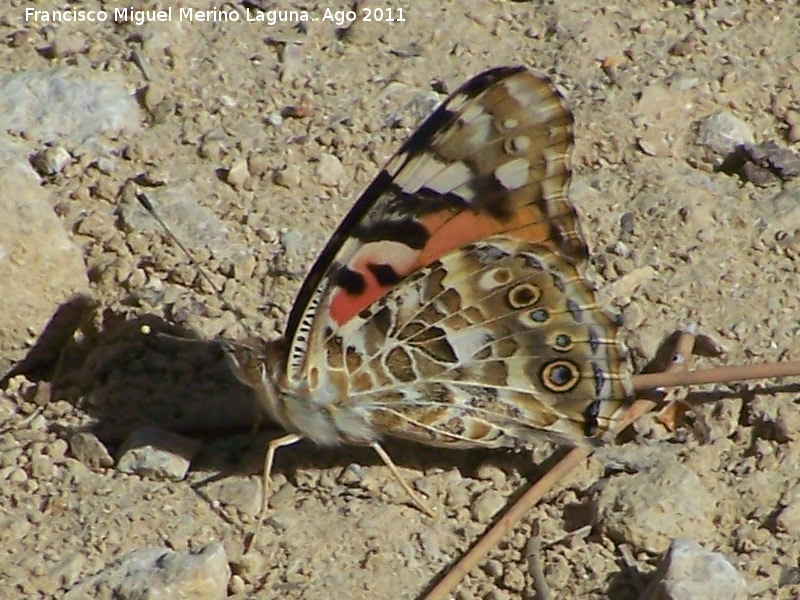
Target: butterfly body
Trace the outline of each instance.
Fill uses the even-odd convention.
[[[597,305],[594,290],[580,272],[589,254],[573,207],[566,197],[573,118],[549,83],[521,67],[502,67],[483,72],[459,88],[422,124],[380,172],[330,238],[306,278],[289,316],[284,338],[263,348],[229,343],[232,367],[238,378],[254,389],[263,409],[290,434],[269,449],[307,438],[322,445],[347,443],[377,446],[383,437],[399,437],[431,445],[459,448],[517,446],[548,438],[575,444],[608,431],[632,396],[625,348],[618,338],[619,322]]]

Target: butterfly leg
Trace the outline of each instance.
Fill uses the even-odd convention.
[[[435,516],[434,511],[420,497],[416,492],[415,493],[401,475],[395,464],[387,453],[378,442],[373,442],[370,446],[375,451],[392,473],[416,506],[425,513],[431,517]]]
[[[245,553],[250,551],[254,545],[258,533],[265,518],[268,507],[269,490],[271,489],[271,472],[273,467],[275,454],[277,449],[294,444],[302,440],[303,437],[294,433],[290,433],[270,441],[268,447],[265,458],[262,480],[262,502],[258,520],[248,543],[246,544]]]

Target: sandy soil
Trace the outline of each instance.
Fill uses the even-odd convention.
[[[664,335],[691,322],[721,343],[731,364],[799,357],[798,180],[760,186],[714,169],[716,157],[697,141],[702,119],[725,110],[751,128],[755,141],[773,140],[796,151],[800,118],[800,10],[791,2],[613,2],[406,2],[385,4],[403,11],[403,23],[357,23],[346,30],[322,19],[326,8],[346,10],[349,4],[301,4],[316,21],[302,24],[165,22],[48,24],[24,19],[23,5],[0,8],[0,63],[8,74],[62,68],[96,81],[112,77],[138,98],[140,127],[124,135],[101,137],[96,144],[13,136],[30,153],[52,140],[79,158],[42,183],[63,226],[84,258],[92,294],[104,315],[93,321],[104,330],[66,354],[56,383],[36,387],[17,377],[5,392],[3,411],[12,426],[3,431],[0,572],[4,597],[37,598],[57,595],[132,549],[154,546],[183,550],[220,540],[234,566],[229,593],[260,598],[416,598],[481,535],[507,500],[543,471],[548,449],[537,449],[533,466],[527,456],[497,452],[444,452],[411,445],[387,445],[408,480],[441,510],[433,522],[407,504],[398,485],[372,452],[355,448],[319,449],[308,443],[279,452],[270,516],[256,547],[256,558],[241,560],[243,531],[250,529],[260,501],[259,467],[265,442],[276,432],[247,437],[253,414],[246,392],[231,379],[210,340],[223,330],[241,333],[234,314],[218,300],[182,254],[132,202],[133,188],[144,189],[249,328],[268,339],[277,335],[303,275],[329,233],[382,163],[432,107],[464,79],[492,65],[523,63],[551,77],[568,97],[577,118],[572,198],[581,212],[604,302],[624,313],[630,346],[640,358],[651,356]],[[551,494],[461,583],[458,599],[533,597],[524,548],[536,521],[542,530],[542,565],[555,597],[635,598],[638,576],[651,574],[663,549],[661,537],[638,542],[607,523],[600,495],[629,478],[656,469],[641,456],[688,469],[704,488],[703,527],[682,529],[692,517],[668,509],[681,504],[664,492],[666,537],[691,537],[728,558],[751,588],[767,597],[796,598],[799,594],[800,449],[797,384],[773,381],[700,389],[700,397],[719,402],[698,407],[675,434],[645,423],[627,444],[627,466],[595,456]],[[151,423],[203,441],[186,480],[174,482],[88,467],[73,458],[65,440],[91,424],[114,454],[131,429]],[[201,341],[141,337],[139,325]],[[85,1],[70,8],[112,10],[121,3]],[[620,545],[633,548],[634,571],[625,567]],[[38,334],[45,321],[21,324]],[[56,9],[60,3],[36,2],[37,9]],[[21,345],[6,361],[24,356]],[[210,7],[199,0],[183,6]]]

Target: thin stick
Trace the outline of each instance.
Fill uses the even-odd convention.
[[[508,510],[503,516],[454,566],[424,598],[426,600],[440,600],[448,597],[450,593],[456,586],[473,568],[477,566],[502,537],[508,534],[533,506],[557,483],[571,470],[587,458],[591,452],[591,448],[583,447],[575,447],[563,457],[558,463],[531,486],[525,492]]]
[[[529,487],[495,524],[484,535],[425,596],[423,600],[441,600],[447,597],[463,578],[482,561],[492,548],[515,527],[533,506],[574,468],[588,457],[593,450],[589,447],[576,447],[571,450],[549,471]],[[650,400],[636,400],[618,423],[615,433],[619,432],[654,407],[656,403]],[[683,368],[694,344],[694,335],[683,333],[676,344],[676,352],[685,358],[681,364],[672,364],[669,371],[684,375],[690,373],[673,370]],[[665,376],[666,372],[657,375]]]
[[[752,379],[760,379],[791,376],[800,376],[800,361],[787,361],[789,362],[766,363],[737,366],[729,366],[693,371],[667,371],[655,373],[634,375],[632,379],[633,385],[637,391],[641,391],[664,387],[670,387],[714,383],[722,383]]]

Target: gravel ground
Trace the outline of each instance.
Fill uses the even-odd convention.
[[[408,504],[398,484],[371,451],[354,448],[320,449],[305,443],[279,452],[269,516],[251,554],[242,556],[243,534],[251,529],[261,500],[259,474],[265,442],[277,432],[249,433],[254,418],[247,392],[231,379],[212,340],[220,331],[242,333],[238,318],[134,201],[135,190],[144,190],[247,327],[268,339],[277,336],[303,274],[335,225],[382,163],[449,89],[489,66],[522,63],[553,78],[574,109],[577,132],[571,195],[581,213],[604,303],[624,313],[630,346],[640,358],[652,356],[664,336],[691,323],[723,346],[726,357],[698,360],[700,366],[798,358],[800,187],[779,152],[758,172],[718,168],[737,141],[797,151],[800,138],[800,10],[795,2],[630,1],[605,3],[442,1],[400,4],[361,4],[402,12],[403,22],[341,24],[324,19],[325,11],[348,10],[349,4],[282,3],[315,19],[302,23],[163,21],[50,23],[25,17],[25,2],[0,7],[0,169],[6,218],[0,247],[18,249],[23,259],[0,262],[6,298],[0,302],[2,368],[24,357],[59,304],[76,291],[92,297],[64,310],[22,375],[9,379],[0,401],[0,584],[6,598],[134,596],[107,573],[122,558],[162,566],[169,551],[197,579],[213,571],[191,565],[213,563],[217,578],[190,597],[416,598],[474,542],[521,487],[544,471],[551,448],[536,448],[533,456],[500,452],[447,452],[405,444],[386,445],[405,476],[440,511],[433,521]],[[724,557],[751,594],[774,598],[800,598],[800,424],[798,383],[788,380],[694,389],[690,396],[704,401],[674,433],[646,419],[624,443],[594,456],[544,499],[459,586],[456,599],[535,597],[525,548],[538,526],[543,574],[555,597],[638,599],[673,539],[689,540]],[[141,465],[126,438],[143,425],[170,451],[163,463]],[[257,13],[258,2],[218,4],[189,0],[183,7]],[[66,4],[70,11],[113,10],[123,3],[86,1]],[[63,8],[61,2],[33,2],[41,12]],[[141,335],[142,325],[171,335]],[[153,569],[138,578],[155,587]]]

